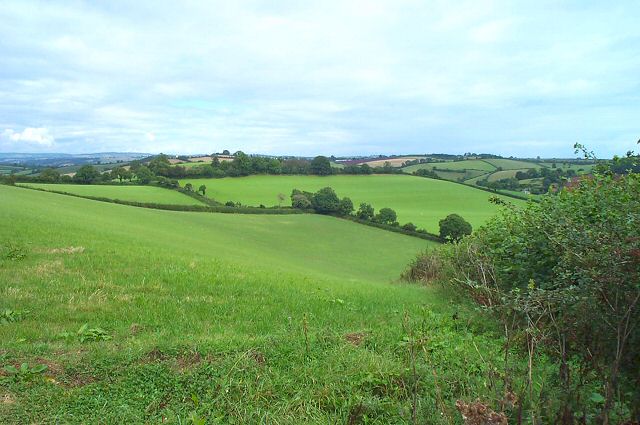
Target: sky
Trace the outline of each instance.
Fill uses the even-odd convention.
[[[343,155],[476,152],[525,157],[574,157],[573,143],[583,143],[603,159],[635,148],[640,134],[640,1],[626,1],[432,1],[376,0],[268,1],[64,1],[0,0],[0,152],[52,152],[83,153],[113,151],[158,153],[210,153],[228,149],[260,154]]]

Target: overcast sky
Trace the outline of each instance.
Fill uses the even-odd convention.
[[[603,158],[635,148],[640,134],[640,1],[407,1],[175,1],[0,1],[0,152],[63,152],[80,153],[110,151],[205,153],[226,149],[269,154],[359,154],[380,153],[485,152],[519,156],[573,156],[573,143],[583,142]]]

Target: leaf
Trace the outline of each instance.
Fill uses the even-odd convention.
[[[3,369],[8,373],[11,374],[18,374],[19,372],[17,368],[11,365],[7,365],[6,367],[5,365]]]
[[[35,366],[34,367],[31,371],[33,373],[41,373],[47,370],[48,368],[48,366],[44,364],[39,364]]]
[[[595,403],[601,404],[605,402],[605,397],[598,393],[592,393],[590,400]]]

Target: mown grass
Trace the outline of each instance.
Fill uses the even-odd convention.
[[[147,203],[153,203],[173,205],[205,205],[196,199],[173,190],[152,186],[128,186],[106,185],[92,185],[58,184],[26,183],[21,185],[47,190],[70,193],[85,196],[103,197],[104,198]]]
[[[378,209],[388,207],[396,210],[400,223],[411,222],[432,232],[438,233],[438,221],[452,213],[461,215],[474,226],[479,226],[494,214],[499,208],[487,201],[493,194],[450,182],[404,175],[376,175],[362,176],[340,175],[326,177],[312,176],[252,176],[240,178],[208,179],[189,179],[181,180],[181,185],[191,182],[196,188],[201,184],[207,185],[207,195],[220,202],[237,201],[250,205],[262,205],[270,206],[278,204],[277,194],[281,193],[285,195],[284,204],[290,204],[289,196],[294,188],[310,191],[315,191],[326,186],[332,187],[340,197],[349,196],[357,210],[359,203],[366,202]],[[505,200],[519,204],[520,201],[505,197]]]
[[[428,242],[327,217],[308,215],[283,217],[186,213],[140,209],[0,185],[0,223],[12,223],[0,226],[0,307],[25,312],[22,320],[0,326],[0,365],[49,365],[42,374],[0,377],[0,423],[186,423],[189,417],[206,419],[208,423],[407,423],[414,413],[420,423],[461,423],[453,408],[456,399],[495,398],[495,391],[487,386],[496,364],[500,364],[502,344],[490,320],[483,320],[463,304],[455,304],[440,290],[392,283],[411,256]],[[76,332],[83,326],[103,329],[109,338],[82,342]],[[543,385],[543,373],[536,369],[536,385]],[[409,353],[418,346],[423,348],[414,361]],[[525,368],[523,361],[510,367]]]

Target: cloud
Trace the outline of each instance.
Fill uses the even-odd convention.
[[[5,129],[2,134],[2,137],[7,140],[14,143],[18,146],[25,144],[28,145],[33,145],[41,147],[50,147],[54,145],[55,140],[47,128],[39,128],[27,127],[21,132],[17,132],[12,129]]]
[[[621,140],[640,131],[636,120],[640,113],[640,59],[638,55],[640,2],[622,0],[612,7],[596,2],[546,2],[531,4],[501,0],[470,0],[459,2],[400,0],[361,1],[271,2],[188,1],[179,5],[151,0],[95,2],[4,0],[0,14],[0,128],[21,129],[35,125],[55,130],[55,148],[69,152],[122,151],[205,153],[223,149],[276,154],[339,154],[491,151],[507,155],[571,155],[576,140],[604,155],[620,153]],[[51,145],[13,141],[3,134],[0,149],[45,149]]]

